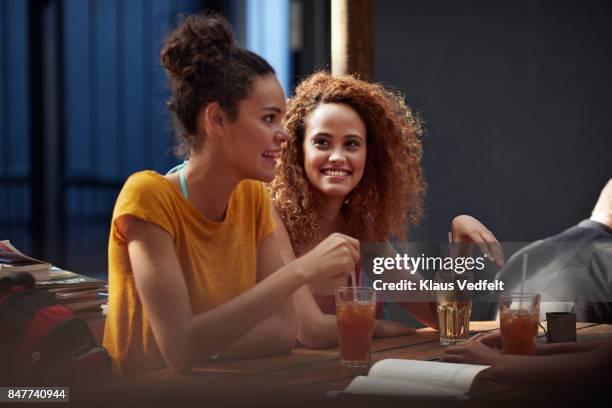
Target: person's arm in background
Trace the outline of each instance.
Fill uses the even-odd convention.
[[[506,355],[478,341],[469,341],[457,346],[447,348],[441,360],[446,362],[489,365],[492,367],[484,372],[480,379],[509,384],[552,387],[553,386],[573,386],[581,384],[589,384],[596,380],[610,377],[612,373],[612,341],[608,340],[595,345],[593,342],[582,351],[566,352],[559,354],[549,354],[541,356],[530,356]],[[574,345],[563,346],[559,345],[563,349]],[[576,350],[582,348],[578,346]]]
[[[481,223],[473,217],[466,215],[459,215],[453,219],[451,226],[452,241],[456,242],[475,243],[486,257],[500,266],[504,263],[503,253],[499,243],[493,234]],[[398,302],[401,307],[422,323],[437,330],[438,324],[436,306],[436,302],[418,302]],[[421,279],[417,271],[412,277],[406,276],[399,276],[402,278],[414,280]],[[418,297],[418,292],[414,292]]]
[[[349,237],[335,233],[304,256],[272,273],[254,287],[225,303],[206,312],[196,315],[192,314],[186,285],[171,236],[160,227],[131,216],[124,216],[117,221],[119,230],[126,242],[137,291],[149,320],[158,345],[165,360],[175,371],[187,371],[196,364],[226,350],[228,346],[237,342],[260,322],[280,309],[295,290],[314,280],[348,275],[359,258],[359,242]],[[273,262],[266,269],[272,266]]]
[[[600,340],[592,340],[588,341],[559,343],[553,343],[549,344],[543,343],[536,343],[535,354],[539,356],[544,355],[567,353],[589,351],[602,345],[604,341]],[[481,343],[493,349],[501,350],[502,346],[502,339],[500,331],[497,331],[492,333],[480,333],[470,338],[469,341],[473,341]]]
[[[336,316],[323,313],[316,302],[307,284],[297,290],[292,296],[296,317],[298,333],[298,339],[304,346],[317,349],[331,347],[338,344],[338,333]],[[273,203],[271,203],[271,210],[274,221],[277,227],[274,232],[282,260],[285,264],[289,264],[296,259],[289,235],[280,216]],[[413,329],[400,323],[381,320],[375,320],[374,337],[388,337],[414,333]]]
[[[482,223],[472,216],[466,215],[459,215],[454,218],[451,224],[452,243],[473,243],[477,245],[481,251],[489,260],[494,262],[501,267],[505,262],[503,253],[500,244],[492,232],[485,227]]]

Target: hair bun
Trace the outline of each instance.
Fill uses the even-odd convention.
[[[182,79],[186,80],[203,75],[212,70],[220,69],[222,64],[229,54],[236,46],[233,31],[228,21],[222,15],[210,13],[205,15],[191,15],[186,18],[177,29],[173,31],[167,39],[161,53],[161,62],[170,75],[176,79]]]

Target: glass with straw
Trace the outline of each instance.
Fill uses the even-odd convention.
[[[371,348],[375,318],[376,294],[374,289],[366,287],[357,287],[354,277],[352,279],[352,287],[344,287],[336,289],[335,294],[337,323],[338,327],[340,355],[342,366],[350,368],[359,367],[369,367],[371,360]]]
[[[527,254],[523,259],[523,269],[520,293],[507,293],[500,295],[498,302],[500,313],[500,328],[502,339],[502,349],[505,354],[532,355],[535,353],[536,340],[538,329],[540,306],[540,295],[533,293],[526,293],[524,290],[527,265]]]

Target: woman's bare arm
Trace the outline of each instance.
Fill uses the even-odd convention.
[[[306,347],[318,349],[332,347],[338,345],[338,333],[336,316],[323,313],[317,303],[309,287],[305,284],[292,295],[298,330],[298,340]],[[273,218],[277,227],[274,232],[283,263],[288,264],[294,260],[295,256],[289,235],[280,216],[272,202],[271,206]],[[413,329],[398,323],[378,319],[375,323],[374,333],[375,337],[388,337],[414,333]]]
[[[121,219],[121,232],[126,239],[130,261],[138,293],[148,317],[161,352],[168,364],[177,371],[186,371],[199,362],[204,361],[235,343],[258,323],[278,310],[295,290],[314,279],[322,279],[349,273],[358,259],[358,242],[348,237],[337,235],[323,245],[316,247],[309,258],[304,257],[283,267],[249,290],[222,305],[199,315],[193,315],[190,307],[187,288],[172,240],[167,232],[153,224],[128,216]],[[327,259],[325,264],[318,259]]]
[[[288,297],[272,314],[258,323],[239,340],[221,353],[219,358],[223,359],[246,358],[256,356],[279,354],[290,352],[296,344],[297,327],[292,299]],[[283,266],[274,234],[272,234],[263,240],[258,250],[257,283],[261,282]],[[275,229],[279,227],[278,223]]]

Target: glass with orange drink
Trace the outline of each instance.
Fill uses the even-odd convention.
[[[336,289],[335,294],[341,364],[345,367],[369,367],[371,360],[371,348],[375,317],[375,289],[364,287],[344,287]]]
[[[500,325],[502,340],[502,349],[505,354],[534,355],[535,351],[535,347],[538,330],[540,306],[540,295],[531,293],[510,293],[500,295],[499,299],[500,321]]]

